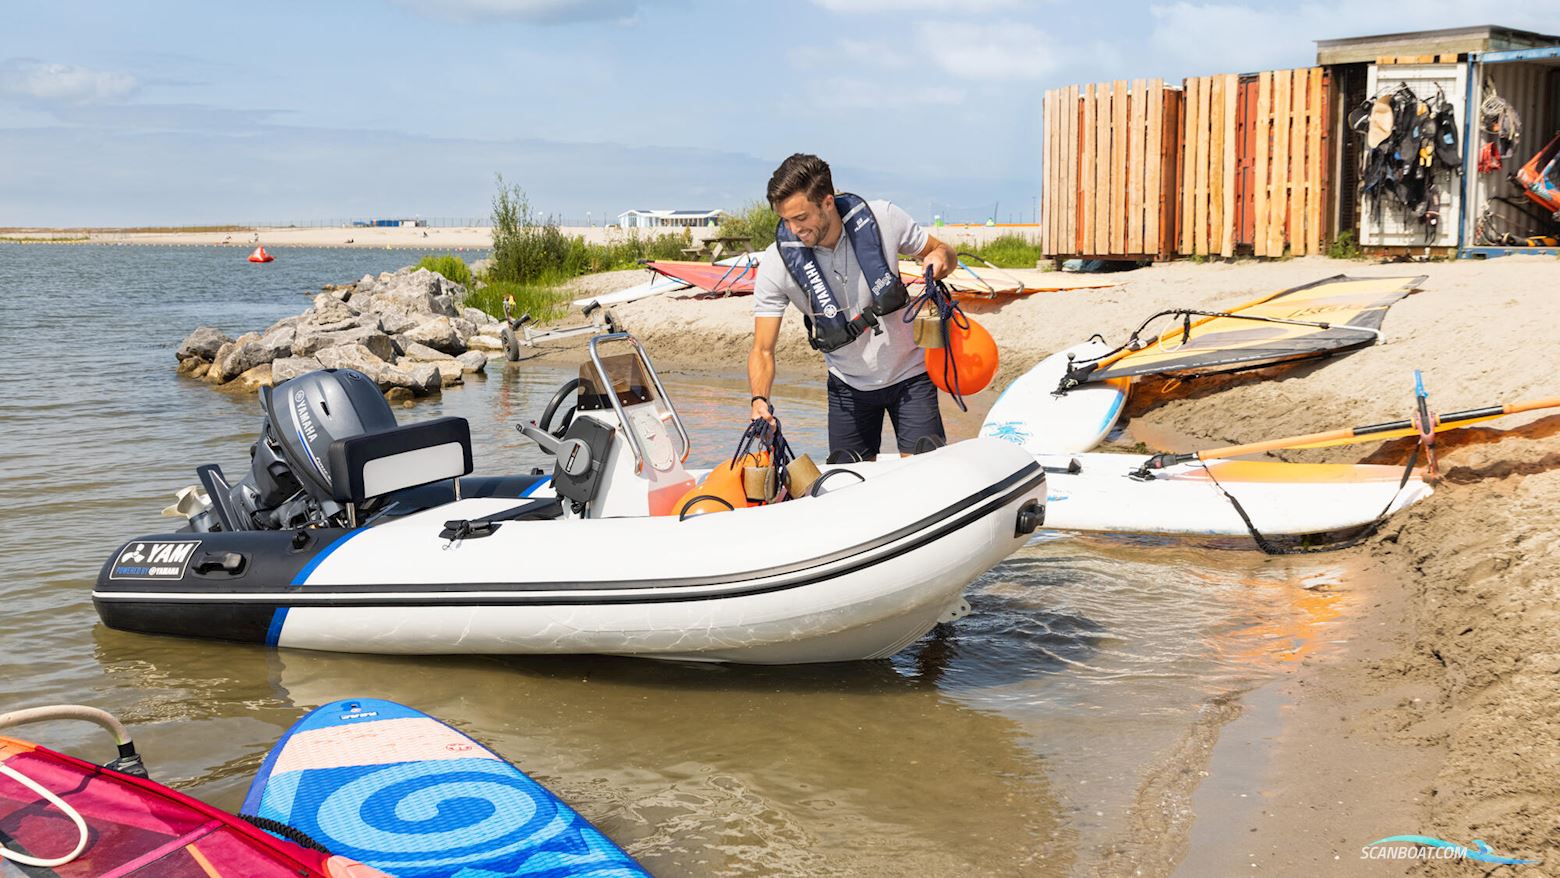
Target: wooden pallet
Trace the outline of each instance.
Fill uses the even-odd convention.
[[[1176,196],[1180,91],[1156,79],[1089,84],[1052,90],[1044,93],[1044,148],[1042,242],[1046,254],[1060,256],[1166,258],[1173,254],[1178,210]]]

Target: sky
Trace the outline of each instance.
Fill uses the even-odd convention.
[[[1048,88],[1100,80],[1192,76],[1311,65],[1318,39],[1488,24],[1560,32],[1560,0],[1470,0],[1262,2],[1064,2],[1060,0],[367,0],[250,3],[52,1],[8,4],[0,47],[0,227],[319,223],[375,217],[487,218],[499,178],[523,189],[534,209],[579,225],[632,208],[735,209],[762,199],[769,173],[792,152],[813,152],[830,162],[838,189],[898,202],[920,219],[1031,221],[1040,186],[1042,95]]]

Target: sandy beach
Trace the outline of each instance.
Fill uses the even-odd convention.
[[[1099,866],[1100,875],[1357,874],[1466,874],[1473,863],[1410,864],[1361,859],[1361,847],[1376,838],[1417,833],[1465,843],[1481,838],[1496,850],[1560,864],[1560,708],[1559,541],[1553,513],[1560,494],[1560,415],[1539,411],[1448,434],[1440,441],[1442,477],[1434,496],[1397,516],[1366,544],[1330,555],[1347,573],[1327,589],[1341,593],[1346,611],[1296,657],[1285,677],[1211,713],[1200,738],[1188,739],[1176,764],[1144,783],[1135,820],[1142,837]],[[1514,257],[1488,261],[1382,264],[1309,258],[1267,263],[1164,264],[1116,275],[1056,275],[1060,284],[1115,282],[1116,286],[967,305],[998,340],[1004,362],[993,388],[1000,388],[1048,354],[1097,332],[1116,343],[1149,314],[1167,307],[1219,308],[1268,292],[1333,276],[1425,276],[1421,291],[1391,307],[1380,344],[1331,361],[1185,385],[1169,393],[1134,391],[1125,442],[1175,452],[1398,419],[1410,415],[1414,368],[1423,371],[1434,411],[1448,412],[1556,394],[1560,341],[1550,330],[1560,309],[1551,295],[1560,267],[1552,258]],[[751,298],[700,300],[663,296],[615,308],[666,369],[741,374],[749,343]],[[1289,460],[1403,462],[1411,447],[1401,442],[1279,454]],[[824,375],[793,313],[781,333],[780,369],[789,378]],[[972,435],[996,395],[991,388],[971,398],[968,416],[944,404],[953,437]],[[633,270],[579,279],[576,294],[610,291],[643,279]],[[1551,866],[1529,867],[1519,874],[1556,874]],[[1237,790],[1220,800],[1208,790]]]

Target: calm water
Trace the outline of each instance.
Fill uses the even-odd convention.
[[[1086,874],[1104,850],[1129,840],[1127,815],[1145,773],[1159,766],[1213,698],[1246,688],[1310,645],[1338,609],[1331,596],[1298,587],[1343,576],[1324,559],[1267,559],[1255,553],[1147,540],[1078,539],[1045,532],[971,588],[972,615],[888,661],[793,668],[698,666],[603,658],[389,658],[307,653],[119,633],[98,624],[89,591],[105,555],[133,535],[167,529],[158,512],[206,461],[241,475],[259,418],[257,399],[176,377],[173,349],[193,327],[210,322],[233,336],[303,310],[317,287],[416,262],[418,252],[283,250],[272,265],[250,266],[237,249],[0,245],[0,589],[0,710],[59,702],[88,702],[128,721],[156,778],[234,810],[268,746],[303,712],[333,698],[371,695],[405,702],[453,722],[549,785],[660,875]],[[479,472],[513,472],[545,461],[511,426],[534,416],[574,366],[494,363],[489,375],[397,415],[404,420],[456,414],[471,420]],[[728,450],[748,405],[742,381],[668,374],[668,389],[695,438],[694,464],[708,465]],[[822,457],[822,394],[810,386],[776,391],[793,445]],[[39,726],[21,734],[91,757],[108,758],[107,741],[69,726]]]

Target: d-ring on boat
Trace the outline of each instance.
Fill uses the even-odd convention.
[[[968,584],[1021,546],[1044,519],[1045,472],[1030,454],[1000,439],[973,439],[920,455],[887,472],[832,479],[817,496],[683,519],[671,508],[694,482],[683,467],[692,443],[642,346],[625,332],[591,338],[588,364],[554,396],[541,420],[521,430],[557,458],[551,475],[473,477],[469,427],[463,418],[441,418],[402,427],[371,382],[349,369],[313,372],[261,392],[264,419],[248,476],[230,486],[214,464],[198,468],[203,485],[184,490],[174,512],[188,517],[184,530],[132,539],[114,552],[101,571],[92,598],[104,623],[116,629],[256,642],[285,647],[369,653],[604,653],[674,659],[766,663],[821,662],[885,657],[968,610],[961,593]],[[576,407],[555,430],[550,421],[572,393]],[[628,350],[604,357],[607,345]]]

